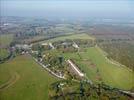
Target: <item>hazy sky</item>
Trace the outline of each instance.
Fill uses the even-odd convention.
[[[100,18],[134,18],[134,0],[0,0],[1,4],[1,15],[6,16],[20,16],[39,17],[54,17],[67,18],[71,17],[76,18],[93,18],[91,17]]]

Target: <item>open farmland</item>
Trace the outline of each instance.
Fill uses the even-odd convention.
[[[25,43],[33,43],[44,40],[45,38],[45,36],[41,35],[43,36],[37,36],[29,37],[28,39],[24,39],[23,41],[23,39],[21,40],[22,42],[25,41]]]
[[[33,60],[30,56],[26,55],[21,55],[23,56],[19,56],[14,59],[2,64],[0,64],[0,100],[48,100],[48,89],[50,84],[57,81],[57,79],[51,75],[42,68],[35,62]]]
[[[0,35],[0,47],[3,46],[1,47],[5,46],[3,47],[7,46],[12,42],[13,38],[13,34],[3,34],[5,35]]]
[[[0,58],[6,58],[7,57],[9,53],[7,49],[0,49]]]
[[[51,28],[51,30],[56,32],[57,33],[61,33],[70,34],[76,31],[72,28],[73,26],[74,25],[66,24],[57,24],[55,27]]]
[[[13,34],[3,34],[5,35],[0,35],[0,59],[6,58],[9,54],[9,50],[7,48],[13,40]]]
[[[61,40],[65,40],[70,39],[70,40],[77,39],[88,39],[95,40],[95,38],[93,37],[88,36],[90,35],[84,34],[71,34],[73,35],[62,36],[51,39],[44,41],[45,42],[53,42]]]
[[[59,20],[47,22],[41,24],[36,18],[36,21],[21,23],[15,23],[10,24],[3,23],[2,27],[5,27],[3,31],[0,32],[7,32],[0,35],[0,100],[114,100],[132,100],[134,97],[134,84],[133,76],[134,78],[133,63],[133,42],[131,37],[131,33],[127,34],[123,33],[115,29],[114,32],[112,28],[108,28],[100,29],[104,27],[102,26],[99,30],[96,30],[96,24],[75,21],[63,22]],[[12,26],[12,25],[16,25],[17,27]],[[13,28],[10,28],[11,25]],[[111,29],[111,32],[108,31]],[[115,32],[115,34],[112,33]]]

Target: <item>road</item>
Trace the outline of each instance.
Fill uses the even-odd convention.
[[[44,65],[36,59],[37,58],[32,57],[38,64],[44,68],[53,75],[57,77],[57,78],[64,79],[65,79],[64,75],[63,77],[58,75],[52,71],[48,68],[46,68],[48,67]]]

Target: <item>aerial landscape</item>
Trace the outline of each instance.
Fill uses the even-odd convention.
[[[133,11],[134,7],[134,0],[62,0],[1,0],[0,3],[1,8],[0,11],[0,100],[134,100],[134,15]]]

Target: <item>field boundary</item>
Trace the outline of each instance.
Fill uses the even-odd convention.
[[[112,59],[109,59],[106,54],[108,53],[105,52],[100,48],[96,45],[96,47],[101,54],[105,57],[106,61],[110,63],[119,67],[123,67],[128,70],[132,72],[133,71],[126,66]]]

